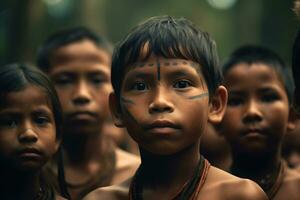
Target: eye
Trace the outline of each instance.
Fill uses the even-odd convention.
[[[44,126],[50,122],[50,121],[49,117],[43,116],[37,116],[34,118],[34,122],[40,126]]]
[[[189,81],[185,80],[179,80],[181,81],[177,81],[173,86],[174,88],[183,89],[191,86],[192,85]]]
[[[91,82],[95,85],[100,85],[106,82],[108,82],[108,78],[104,77],[106,76],[100,75],[96,75],[92,76],[89,78]]]
[[[244,102],[244,100],[240,97],[230,97],[229,96],[227,105],[230,106],[238,106],[243,104]]]
[[[149,88],[145,83],[141,82],[137,82],[135,83],[131,86],[131,90],[144,91],[149,89]]]
[[[280,99],[279,95],[275,93],[267,93],[263,95],[262,95],[261,99],[262,101],[267,103],[276,101]]]
[[[18,124],[18,121],[16,119],[8,118],[3,118],[1,119],[0,120],[0,127],[7,128],[16,128]]]
[[[54,83],[57,85],[61,85],[61,86],[69,84],[73,82],[73,81],[70,77],[66,76],[59,76],[54,78]]]

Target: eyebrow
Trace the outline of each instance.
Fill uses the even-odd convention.
[[[143,72],[139,72],[133,71],[135,72],[129,72],[127,76],[128,77],[131,79],[134,78],[139,78],[143,79],[155,76],[154,74],[150,73]],[[129,78],[125,79],[128,80],[128,79]]]
[[[47,106],[44,105],[38,108],[33,110],[33,113],[36,114],[46,114],[50,115],[53,114],[53,111]]]

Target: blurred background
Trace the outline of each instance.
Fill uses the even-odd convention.
[[[121,39],[134,25],[151,16],[166,14],[179,17],[183,16],[191,20],[198,25],[204,30],[210,33],[217,43],[221,62],[236,48],[244,44],[261,44],[274,50],[281,55],[288,65],[290,64],[291,50],[293,41],[299,26],[299,22],[292,10],[293,4],[293,0],[14,0],[0,0],[0,64],[15,61],[24,61],[33,63],[38,46],[44,41],[47,36],[60,29],[78,26],[85,26],[105,36],[114,43]]]

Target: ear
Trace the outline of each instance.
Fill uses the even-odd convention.
[[[112,92],[111,94],[110,92],[109,99],[109,106],[112,117],[112,119],[115,125],[116,126],[120,128],[123,128],[124,126],[122,118],[122,114],[120,104],[115,94]]]
[[[227,105],[227,100],[228,96],[226,88],[223,86],[219,86],[216,91],[214,95],[210,101],[210,105],[209,112],[208,121],[213,124],[218,124],[222,119],[224,115]]]
[[[293,131],[295,129],[297,120],[298,118],[296,113],[294,109],[292,108],[290,108],[289,117],[287,127],[287,132]]]

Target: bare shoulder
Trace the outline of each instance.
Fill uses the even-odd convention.
[[[239,178],[224,171],[220,169],[214,167],[210,167],[206,182],[201,191],[199,197],[200,199],[225,200],[266,200],[268,199],[266,195],[260,187],[254,182],[250,180],[246,179]]]
[[[130,177],[132,177],[135,173],[141,162],[139,157],[135,155],[122,150],[118,148],[116,148],[116,168],[114,176],[113,176],[111,184],[118,184],[124,181]]]
[[[57,194],[55,196],[55,200],[67,200],[67,199]]]
[[[289,168],[286,168],[283,181],[274,199],[276,200],[285,199],[293,200],[296,199],[300,199],[300,189],[299,191],[300,185],[300,173],[298,170]]]
[[[131,179],[129,179],[120,184],[106,187],[102,187],[92,191],[83,198],[83,200],[97,200],[101,199],[118,200],[128,200],[129,187],[130,185]]]

